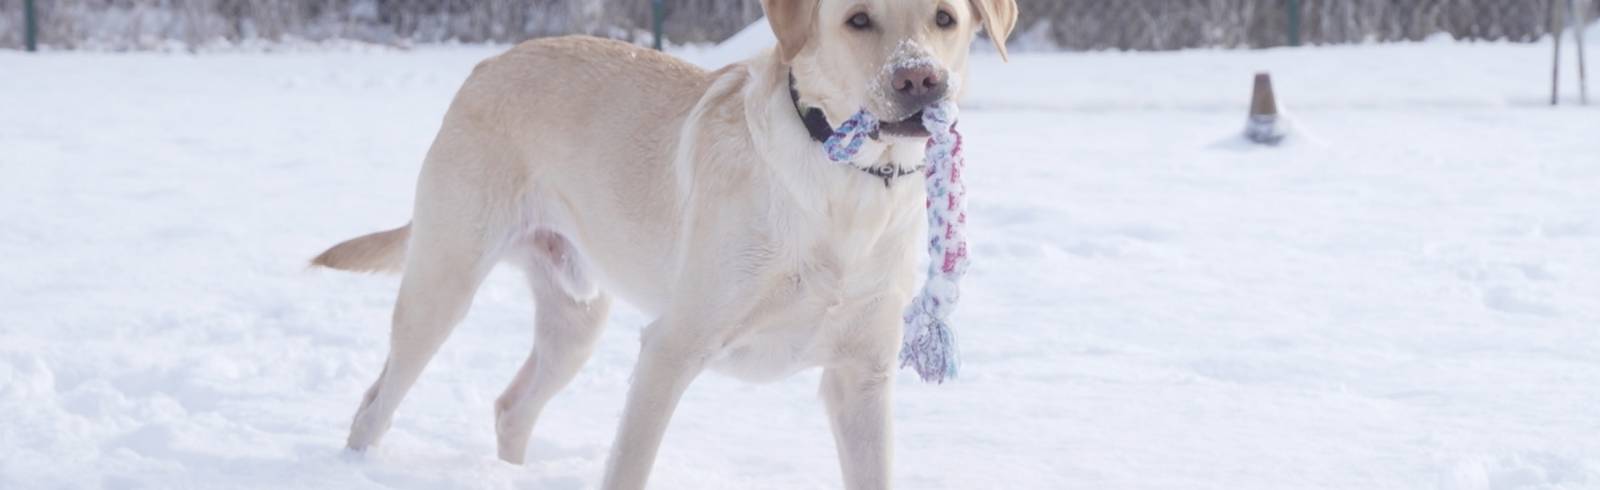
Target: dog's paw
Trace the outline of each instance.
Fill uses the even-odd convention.
[[[349,452],[361,453],[366,451],[369,447],[377,445],[381,437],[389,428],[389,421],[370,421],[367,417],[357,417],[352,425],[350,434],[347,439],[346,447]]]
[[[339,459],[352,462],[364,461],[367,457],[367,452],[365,448],[355,448],[347,446],[342,452],[340,450]]]

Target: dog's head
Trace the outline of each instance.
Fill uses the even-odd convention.
[[[887,136],[926,137],[928,132],[922,127],[920,111],[929,105],[959,96],[965,77],[969,47],[980,27],[986,30],[1003,59],[1006,55],[1005,42],[1017,20],[1016,0],[762,0],[771,26],[779,40],[778,54],[791,69],[803,104],[821,109],[834,126],[864,108],[879,119]]]

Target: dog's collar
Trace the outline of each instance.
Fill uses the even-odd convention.
[[[796,79],[791,71],[789,75],[789,90],[794,107],[811,138],[818,143],[824,143],[834,135],[834,130],[821,109],[806,107],[802,107],[796,85]],[[922,172],[925,167],[921,166],[910,168],[890,162],[877,166],[864,167],[851,162],[848,166],[883,180],[886,188],[891,186],[893,179]],[[879,135],[876,130],[869,135],[873,139],[877,139]]]
[[[816,108],[803,108],[799,100],[799,95],[796,84],[796,79],[791,71],[788,76],[789,84],[789,90],[794,107],[811,138],[818,143],[824,143],[832,136],[834,131],[823,112]]]

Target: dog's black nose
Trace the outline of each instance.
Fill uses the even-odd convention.
[[[930,102],[944,96],[948,85],[943,71],[928,65],[914,66],[894,70],[892,82],[897,94],[904,98],[924,102]]]

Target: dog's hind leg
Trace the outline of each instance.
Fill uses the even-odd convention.
[[[388,429],[396,408],[447,337],[464,316],[480,283],[498,259],[492,251],[495,247],[483,237],[453,229],[433,231],[419,221],[414,224],[412,243],[393,316],[389,355],[382,373],[365,395],[353,421],[347,444],[350,449],[361,450],[377,442]]]
[[[634,369],[621,422],[611,450],[604,479],[601,488],[605,490],[642,490],[645,486],[671,416],[689,384],[704,368],[712,350],[697,322],[713,321],[714,315],[669,313],[646,328],[642,335],[640,356]]]
[[[459,171],[460,167],[438,164],[431,153],[420,180],[403,277],[393,315],[389,355],[382,373],[365,395],[353,421],[346,446],[358,452],[378,442],[389,427],[397,407],[446,338],[465,315],[480,284],[521,228],[513,191],[501,180]],[[475,195],[482,199],[461,198]],[[463,158],[473,155],[456,153]]]
[[[527,262],[524,266],[536,301],[535,339],[532,351],[515,377],[495,403],[496,427],[499,457],[506,462],[523,463],[531,432],[539,414],[548,401],[571,380],[590,357],[608,314],[610,298],[596,289],[570,241],[553,232],[539,231],[526,240]]]

